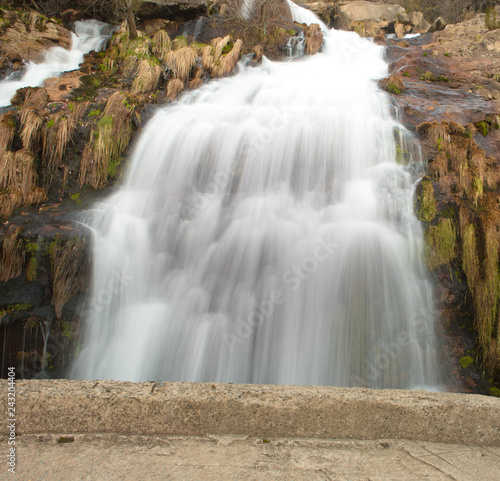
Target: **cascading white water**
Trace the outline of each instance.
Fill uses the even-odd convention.
[[[29,62],[19,79],[19,73],[15,72],[6,79],[0,82],[0,107],[4,107],[10,105],[10,101],[17,89],[25,87],[32,87],[41,86],[45,79],[56,76],[64,72],[77,69],[79,65],[83,60],[84,55],[92,50],[99,51],[105,48],[106,44],[111,37],[114,28],[108,24],[94,20],[75,21],[75,33],[72,33],[72,38],[71,49],[67,50],[61,47],[53,47],[46,51],[44,62],[39,63]]]
[[[234,77],[212,82],[184,96],[177,104],[163,108],[149,122],[135,148],[123,188],[88,213],[87,221],[95,238],[93,286],[85,323],[85,340],[71,372],[73,379],[173,380],[386,387],[436,389],[439,385],[436,362],[432,290],[421,261],[422,233],[412,207],[413,178],[407,167],[397,165],[394,130],[402,127],[391,117],[389,100],[373,81],[387,74],[382,48],[352,33],[332,31],[327,34],[322,54],[287,63],[264,61],[260,67],[244,68]]]

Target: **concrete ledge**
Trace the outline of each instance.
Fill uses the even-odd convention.
[[[16,382],[17,434],[62,433],[98,433],[201,436],[208,435],[244,435],[258,437],[286,437],[371,440],[376,439],[399,439],[481,446],[500,446],[500,399],[478,395],[447,393],[431,393],[423,391],[377,390],[357,388],[251,385],[204,383],[136,383],[100,381],[29,380]],[[0,380],[0,391],[4,407],[3,413],[7,413],[7,380]]]

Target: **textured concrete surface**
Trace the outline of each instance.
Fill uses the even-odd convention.
[[[0,470],[0,479],[43,480],[214,480],[421,480],[498,481],[500,471],[500,399],[478,395],[320,387],[272,386],[227,384],[88,382],[56,380],[31,380],[15,382],[16,442],[16,474],[8,473],[6,463]],[[7,380],[0,382],[1,405],[7,420]],[[0,433],[0,445],[7,456],[9,433],[5,428]]]
[[[221,480],[251,480],[260,481],[279,480],[302,481],[307,480],[420,481],[424,480],[439,481],[497,481],[500,470],[500,447],[466,447],[458,445],[423,443],[407,441],[338,441],[314,439],[254,438],[240,436],[174,437],[100,435],[76,435],[72,443],[58,444],[55,435],[36,436],[23,436],[19,444],[16,477],[25,481],[47,481],[162,480],[202,481]]]
[[[301,386],[276,386],[203,383],[140,383],[52,380],[17,381],[16,414],[18,419],[17,434],[82,433],[101,433],[155,435],[241,435],[257,437],[285,437],[370,440],[379,439],[393,439],[484,446],[500,446],[500,399],[480,395],[413,391]],[[0,397],[7,403],[7,381],[0,382]]]

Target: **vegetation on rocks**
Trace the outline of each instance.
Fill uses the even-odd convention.
[[[464,126],[454,122],[422,123],[418,130],[437,152],[429,168],[430,177],[422,195],[423,199],[429,199],[431,190],[437,191],[439,196],[448,199],[454,207],[450,216],[443,210],[432,215],[426,215],[429,209],[420,208],[419,215],[424,220],[432,222],[426,232],[426,261],[429,269],[434,270],[451,262],[465,274],[468,289],[471,294],[474,312],[474,327],[479,353],[484,369],[498,381],[500,377],[500,332],[499,328],[500,294],[499,250],[500,212],[496,190],[500,182],[500,168],[494,159],[486,156],[485,151],[479,147],[475,139],[478,130],[471,124]]]

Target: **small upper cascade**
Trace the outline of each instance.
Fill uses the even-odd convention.
[[[99,51],[104,49],[113,32],[114,28],[108,24],[94,20],[75,21],[75,31],[72,35],[72,44],[69,50],[59,47],[50,48],[46,53],[44,61],[40,63],[28,62],[20,77],[19,72],[15,72],[0,83],[0,107],[9,106],[12,98],[17,90],[24,87],[40,87],[47,78],[57,76],[64,72],[74,70],[82,63],[84,55],[92,50]]]
[[[286,0],[290,9],[293,21],[299,23],[301,23],[309,25],[314,24],[318,24],[323,32],[327,32],[329,29],[325,23],[323,22],[311,11],[294,3],[290,0]]]

